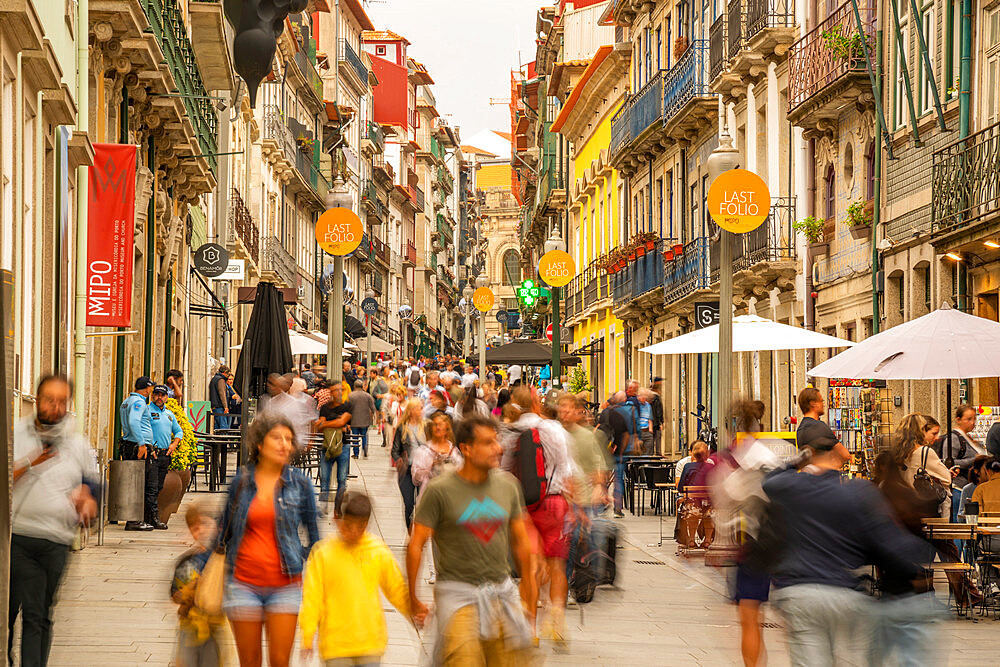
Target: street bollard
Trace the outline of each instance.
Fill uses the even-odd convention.
[[[145,460],[116,460],[109,463],[108,497],[108,521],[141,521],[144,517]]]

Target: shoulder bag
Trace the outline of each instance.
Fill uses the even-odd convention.
[[[217,616],[222,615],[225,579],[226,559],[226,550],[231,534],[231,524],[236,504],[245,482],[246,473],[241,473],[240,479],[234,495],[229,504],[227,521],[223,531],[223,539],[210,556],[206,563],[196,584],[194,600],[194,606],[209,616]]]
[[[947,490],[929,475],[926,469],[929,448],[923,446],[921,457],[921,464],[914,474],[913,483],[913,487],[922,503],[938,505],[947,497]]]

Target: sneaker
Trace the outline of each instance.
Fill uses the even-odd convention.
[[[614,517],[617,518],[624,518],[624,512],[619,510],[615,510],[614,513]]]

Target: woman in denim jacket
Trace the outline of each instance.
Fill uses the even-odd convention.
[[[220,522],[219,543],[225,547],[227,567],[224,609],[232,627],[241,667],[259,667],[262,663],[261,637],[263,628],[267,629],[270,666],[288,666],[301,600],[301,579],[306,556],[319,537],[316,519],[317,509],[312,482],[299,471],[288,465],[295,448],[294,426],[283,416],[272,413],[256,417],[248,430],[249,465],[242,469],[229,487],[228,500]],[[300,536],[302,529],[309,538],[303,546]]]

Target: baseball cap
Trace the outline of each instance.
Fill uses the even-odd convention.
[[[155,386],[155,383],[147,376],[141,376],[136,380],[135,385],[135,390],[138,391],[146,389],[146,388]]]
[[[167,395],[169,392],[168,386],[160,384],[162,385],[155,385],[153,389],[153,393],[155,394],[157,393]]]

